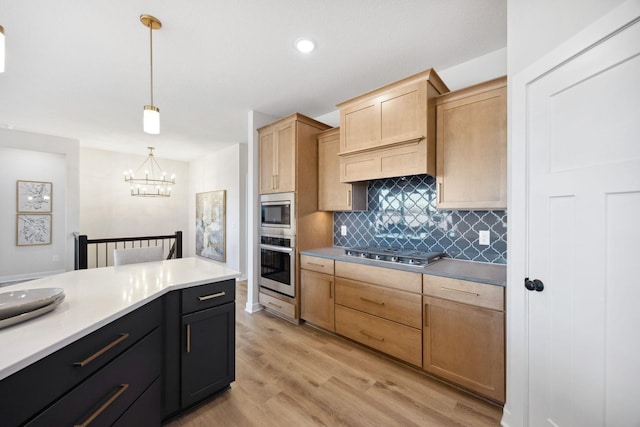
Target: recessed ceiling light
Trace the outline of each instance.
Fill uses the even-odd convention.
[[[299,38],[301,39],[296,40],[295,45],[297,49],[301,52],[305,53],[309,53],[315,49],[315,43],[312,41],[308,39],[304,38]]]

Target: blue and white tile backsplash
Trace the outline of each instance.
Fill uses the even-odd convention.
[[[507,236],[507,211],[448,211],[436,209],[435,178],[427,175],[418,175],[409,177],[393,178],[370,181],[368,189],[368,212],[334,212],[334,245],[342,247],[360,247],[364,246],[393,247],[418,250],[444,251],[450,258],[506,264]],[[478,244],[479,230],[490,230],[491,246],[482,246]],[[340,236],[341,225],[347,225],[348,236]]]

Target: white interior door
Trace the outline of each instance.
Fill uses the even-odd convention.
[[[528,420],[530,426],[640,426],[640,285],[636,269],[640,263],[640,61],[640,13],[637,2],[630,9],[636,12],[623,26],[601,34],[594,40],[589,31],[581,33],[585,40],[584,50],[567,58],[533,80],[526,86],[526,137],[528,178],[527,223],[528,275],[544,282],[544,291],[527,291],[528,320]]]

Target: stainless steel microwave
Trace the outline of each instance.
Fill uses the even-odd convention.
[[[280,193],[261,195],[260,201],[261,203],[261,235],[296,235],[295,212],[295,193],[289,192],[287,193]]]

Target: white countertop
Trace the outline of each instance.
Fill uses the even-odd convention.
[[[163,261],[73,271],[0,288],[0,292],[39,288],[63,288],[66,298],[55,310],[32,319],[0,330],[0,380],[43,358],[170,291],[238,277],[240,273],[224,266],[197,258],[183,258]]]

